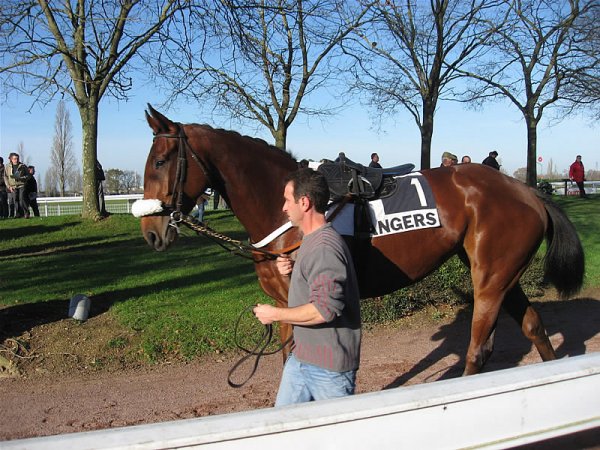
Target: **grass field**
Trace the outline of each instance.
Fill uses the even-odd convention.
[[[141,237],[139,220],[127,215],[112,215],[108,219],[97,222],[87,221],[75,216],[0,221],[0,310],[6,318],[12,308],[34,303],[44,305],[68,304],[70,297],[76,293],[84,293],[92,299],[94,314],[108,312],[124,327],[141,335],[139,347],[131,350],[155,361],[165,355],[176,355],[188,358],[211,351],[221,351],[233,348],[232,326],[240,313],[247,305],[269,301],[259,288],[251,261],[228,254],[207,239],[188,232],[183,233],[176,245],[166,252],[160,253],[152,251]],[[586,201],[576,198],[561,197],[556,200],[564,207],[579,231],[586,253],[587,262],[586,286],[600,286],[600,236],[597,231],[600,214],[600,197]],[[206,218],[214,228],[237,239],[245,239],[245,232],[229,211],[208,211]],[[116,334],[110,341],[112,346],[128,345]],[[448,270],[443,269],[437,276],[446,277]]]

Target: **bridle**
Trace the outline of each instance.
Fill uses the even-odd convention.
[[[178,134],[161,133],[155,134],[153,140],[154,142],[157,138],[178,139],[178,152],[176,174],[172,190],[172,196],[171,203],[165,207],[165,211],[170,214],[172,220],[178,221],[182,214],[181,209],[183,205],[184,190],[183,189],[186,178],[188,161],[187,160],[187,152],[188,150],[192,158],[201,169],[207,180],[209,187],[213,185],[207,166],[198,156],[189,145],[188,140],[181,123],[177,123],[178,127]]]

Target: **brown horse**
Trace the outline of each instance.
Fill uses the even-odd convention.
[[[359,255],[367,262],[359,275],[361,298],[367,298],[386,294],[422,279],[456,253],[470,268],[474,290],[474,305],[469,346],[464,374],[478,373],[492,352],[495,327],[501,305],[519,323],[524,334],[536,347],[544,361],[556,357],[539,316],[530,304],[518,282],[545,237],[548,243],[545,265],[546,275],[564,298],[576,293],[582,285],[584,270],[583,250],[573,225],[558,207],[536,195],[536,191],[516,180],[477,163],[422,171],[433,192],[442,226],[373,238],[367,253]],[[200,195],[210,186],[219,191],[247,231],[252,242],[259,242],[289,220],[281,209],[283,202],[284,176],[298,167],[291,155],[260,140],[204,125],[175,123],[149,106],[146,118],[155,135],[145,168],[144,199],[151,199],[160,206],[156,211],[145,212],[141,222],[142,232],[147,242],[157,251],[165,251],[177,236],[170,214],[173,210],[188,213]],[[288,278],[280,276],[273,261],[257,257],[255,267],[262,289],[281,306],[287,305]],[[265,248],[275,253],[302,239],[295,227],[275,237]],[[282,340],[291,334],[290,327],[281,326]]]

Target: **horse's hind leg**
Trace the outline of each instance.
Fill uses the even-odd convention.
[[[539,315],[531,305],[527,297],[518,283],[507,295],[502,307],[507,311],[510,316],[514,318],[521,327],[523,334],[534,344],[540,355],[543,361],[553,360],[556,359],[556,355],[548,337],[541,319]]]
[[[462,375],[472,375],[480,372],[493,350],[495,331],[501,300],[489,301],[485,302],[481,300],[475,302],[472,321],[470,342],[466,357],[465,369]]]

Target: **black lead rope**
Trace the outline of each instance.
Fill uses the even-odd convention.
[[[291,336],[283,343],[274,350],[270,351],[265,351],[272,341],[273,335],[273,328],[272,324],[264,325],[264,329],[263,334],[253,349],[248,349],[239,343],[238,334],[238,330],[242,317],[248,312],[253,310],[256,305],[250,305],[244,309],[237,319],[234,330],[234,341],[238,349],[242,350],[246,355],[239,359],[231,368],[228,373],[227,381],[229,385],[234,388],[238,388],[244,386],[254,375],[258,367],[261,356],[272,355],[282,350],[291,342],[293,336]],[[242,383],[235,383],[232,379],[234,372],[249,359],[254,356],[256,357],[251,371],[247,378]]]

